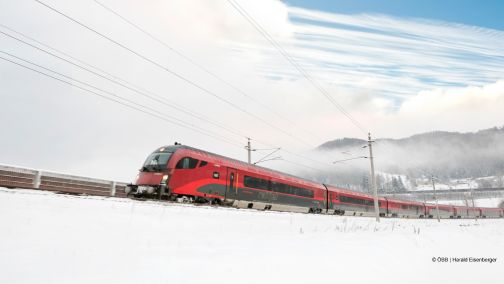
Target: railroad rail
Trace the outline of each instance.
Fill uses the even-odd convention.
[[[124,190],[126,183],[122,182],[85,177],[54,172],[27,168],[4,165],[0,165],[0,187],[15,188],[36,189],[52,191],[62,193],[88,195],[105,196],[126,197]]]

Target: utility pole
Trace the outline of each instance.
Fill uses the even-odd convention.
[[[469,183],[468,183],[470,190],[470,194],[472,202],[473,213],[475,216],[475,221],[477,221],[477,217],[475,211],[475,205],[473,191],[472,185]]]
[[[248,142],[247,141],[247,146],[244,147],[247,149],[248,155],[248,163],[251,164],[251,150],[252,152],[250,138],[247,138]]]
[[[371,185],[373,189],[374,197],[374,202],[375,212],[376,222],[380,222],[379,207],[378,201],[378,197],[376,185],[376,181],[374,169],[374,162],[372,148],[372,142],[375,142],[371,140],[371,135],[372,134],[368,133],[368,139],[369,155],[371,170],[370,175],[371,173]]]
[[[436,206],[436,210],[438,222],[440,222],[439,210],[438,201],[436,194],[435,184],[434,177],[435,176],[431,175],[433,191],[434,193],[434,197]]]

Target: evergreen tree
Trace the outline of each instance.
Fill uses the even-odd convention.
[[[399,183],[396,177],[394,176],[393,176],[391,181],[392,187],[392,191],[394,192],[398,192],[400,191],[399,184]]]

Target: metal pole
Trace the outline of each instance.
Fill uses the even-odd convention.
[[[475,213],[475,205],[473,193],[473,189],[470,183],[468,183],[470,190],[470,194],[472,202],[473,214],[475,215],[474,218],[475,216],[475,221],[477,221],[477,217]]]
[[[368,144],[370,156],[369,154],[371,170],[370,175],[371,173],[371,184],[373,188],[374,198],[375,215],[377,223],[378,222],[380,222],[379,208],[378,201],[378,196],[377,192],[375,175],[374,168],[374,162],[372,148],[372,144],[371,135],[372,134],[368,133]]]
[[[431,176],[433,189],[435,202],[436,206],[436,209],[438,222],[440,222],[439,210],[438,201],[436,194],[435,184],[434,180],[434,176],[433,175]]]
[[[41,178],[42,172],[40,171],[36,171],[33,183],[33,187],[36,189],[39,189],[40,187],[41,182]]]
[[[110,185],[110,196],[115,196],[116,194],[116,182],[114,181],[112,181]]]
[[[251,164],[251,147],[250,138],[247,138],[248,140],[246,148],[248,153],[248,163]]]

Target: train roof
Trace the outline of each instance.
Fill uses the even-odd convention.
[[[355,196],[365,197],[368,198],[374,196],[361,192],[354,191],[347,189],[338,187],[331,185],[325,184],[291,175],[286,173],[271,169],[251,164],[238,160],[221,155],[199,149],[184,145],[176,144],[178,145],[169,145],[158,148],[154,153],[159,152],[174,152],[178,150],[185,150],[192,151],[209,158],[214,160],[219,159],[224,162],[231,163],[233,167],[243,169],[260,174],[275,174],[277,178],[293,182],[300,182],[313,187],[326,188],[330,191],[351,194]],[[384,197],[377,197],[381,200],[385,199],[394,202],[402,203],[405,202],[412,204],[424,204],[423,202],[408,200],[392,199]],[[439,207],[466,207],[462,206],[456,206],[443,204],[439,204]],[[429,206],[435,206],[434,204],[424,203]]]
[[[219,159],[228,163],[232,163],[234,167],[244,169],[260,174],[273,174],[277,175],[276,178],[285,179],[289,181],[301,182],[311,186],[316,187],[322,188],[325,186],[323,184],[318,182],[302,178],[282,172],[267,168],[251,164],[238,160],[217,154],[199,149],[184,145],[177,144],[179,145],[171,145],[165,146],[158,148],[155,152],[168,152],[171,150],[175,151],[183,149],[196,152],[197,153],[211,158],[215,158]],[[160,150],[163,149],[163,151]]]

